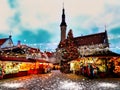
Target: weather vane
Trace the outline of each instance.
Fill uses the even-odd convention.
[[[105,25],[105,31],[106,29],[106,23]]]

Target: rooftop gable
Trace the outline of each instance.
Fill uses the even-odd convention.
[[[8,40],[8,38],[2,38],[4,39],[0,39],[0,46],[3,45],[6,40]]]

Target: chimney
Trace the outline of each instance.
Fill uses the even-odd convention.
[[[17,45],[19,48],[21,45],[21,41],[19,39]]]

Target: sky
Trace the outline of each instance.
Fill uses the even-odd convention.
[[[0,38],[8,37],[11,33],[12,34],[12,38],[14,43],[16,44],[19,39],[21,43],[26,44],[40,48],[43,50],[54,50],[57,46],[60,40],[60,27],[63,4],[64,1],[65,14],[66,16],[67,29],[67,33],[72,28],[74,37],[102,32],[106,31],[105,30],[105,24],[107,31],[110,45],[110,49],[115,52],[120,53],[120,4],[119,0],[0,0]]]

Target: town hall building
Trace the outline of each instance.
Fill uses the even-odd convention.
[[[109,50],[109,45],[107,32],[106,28],[104,32],[102,32],[93,34],[82,36],[74,37],[74,35],[72,41],[73,41],[75,48],[76,46],[79,53],[79,57],[87,56],[91,56],[96,54],[100,54],[98,55],[108,53],[116,54],[110,51]],[[68,48],[68,44],[67,43],[69,42],[68,39],[69,36],[68,35],[66,36],[67,25],[65,19],[65,10],[63,7],[62,12],[62,20],[60,26],[61,33],[60,37],[61,37],[59,44],[56,50],[56,54],[58,62],[60,60],[64,60],[62,57],[62,52],[67,46]],[[68,34],[73,31],[71,30],[69,30]]]

